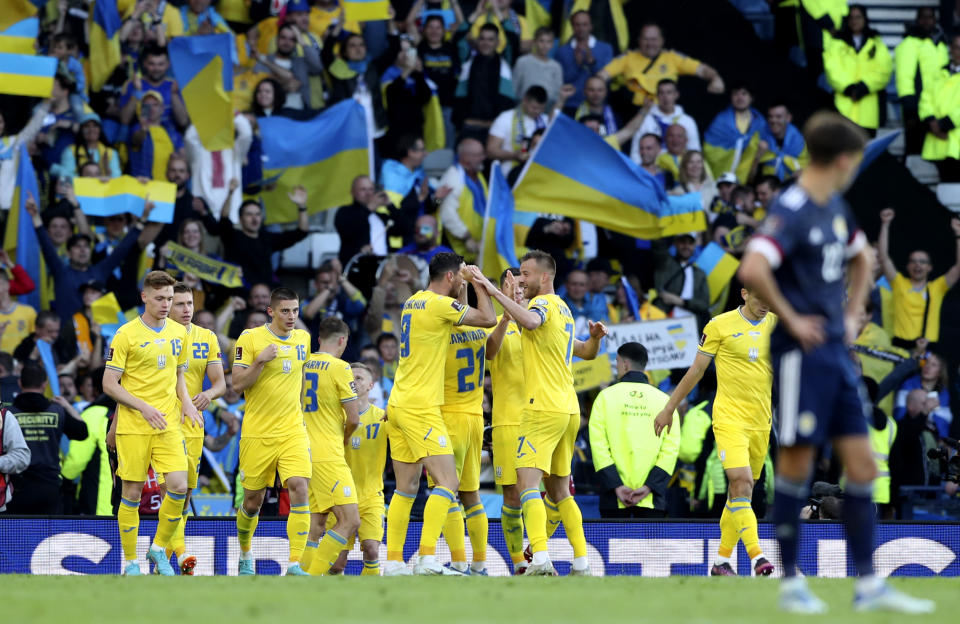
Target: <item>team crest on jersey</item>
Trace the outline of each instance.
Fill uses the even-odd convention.
[[[759,347],[751,347],[748,351],[748,358],[750,362],[756,362],[759,358]]]
[[[501,466],[496,466],[495,469],[495,474],[497,478],[502,478],[503,472],[503,470]]]
[[[353,436],[352,438],[351,436],[351,447],[353,450],[357,450],[360,448],[361,444],[361,438],[357,436]]]
[[[832,224],[832,229],[838,240],[846,242],[848,239],[848,228],[845,220],[842,216],[838,215],[834,217]]]
[[[162,354],[157,356],[157,365],[158,369],[164,369],[166,365],[166,355]]]
[[[814,433],[816,426],[816,417],[814,413],[809,411],[804,411],[799,416],[797,429],[801,436],[808,436]]]
[[[818,245],[822,243],[824,239],[824,235],[819,227],[813,227],[809,233],[808,240],[811,245]]]
[[[445,448],[447,444],[447,442],[446,437],[442,435],[438,437],[437,441],[440,448]]]
[[[721,462],[725,461],[726,454],[725,450],[719,450],[718,455],[719,458]]]
[[[290,360],[284,359],[282,362],[282,371],[285,375],[286,374],[290,373],[292,370],[292,363]]]

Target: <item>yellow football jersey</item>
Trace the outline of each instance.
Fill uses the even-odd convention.
[[[444,401],[444,371],[450,335],[453,327],[460,324],[469,308],[450,297],[437,294],[431,291],[419,291],[410,297],[402,308],[400,326],[399,361],[393,387],[390,394],[389,405],[410,409],[441,406]]]
[[[167,318],[159,329],[149,327],[139,317],[120,326],[108,348],[105,367],[122,372],[120,382],[124,389],[164,414],[168,429],[179,430],[181,419],[181,405],[177,392],[177,368],[187,368],[186,329],[181,325]],[[151,427],[138,411],[119,403],[117,414],[117,434],[151,434],[160,432]]]
[[[312,459],[316,462],[344,459],[344,427],[347,416],[341,404],[358,400],[352,369],[348,363],[328,353],[320,352],[311,355],[304,367],[304,377],[302,401],[304,417],[310,441]]]
[[[236,343],[234,367],[250,367],[259,353],[272,343],[278,346],[278,355],[264,365],[258,378],[253,385],[244,391],[246,405],[241,434],[244,438],[284,437],[295,434],[303,427],[303,416],[300,399],[302,384],[302,370],[309,353],[310,335],[305,330],[294,329],[288,337],[279,337],[272,332],[268,325],[243,331]]]
[[[34,332],[37,313],[32,306],[17,303],[13,303],[10,309],[0,312],[0,325],[6,324],[6,328],[0,336],[0,351],[12,354],[23,339]]]
[[[187,369],[185,373],[185,377],[188,393],[192,398],[203,390],[203,382],[208,366],[222,366],[222,353],[215,333],[192,323],[188,332],[186,344],[187,360]],[[183,429],[184,437],[202,437],[204,432],[203,425],[197,425],[185,419]]]
[[[769,430],[771,426],[772,367],[770,362],[769,339],[778,319],[773,313],[768,313],[762,320],[754,322],[745,318],[739,308],[714,317],[705,327],[700,341],[699,352],[714,358],[718,388],[713,410],[713,423],[731,425],[750,430]]]
[[[382,421],[385,411],[371,404],[360,416],[360,425],[351,437],[350,445],[345,454],[346,460],[352,472],[359,500],[375,495],[383,490],[383,475],[386,459],[388,423]]]
[[[482,413],[482,409],[485,363],[485,349],[488,330],[480,328],[465,328],[455,328],[451,333],[447,352],[444,373],[444,401],[441,409],[453,411]]]
[[[490,364],[493,398],[492,426],[520,425],[523,403],[517,398],[525,396],[524,372],[520,331],[515,321],[510,321],[499,350]]]
[[[525,394],[525,401],[522,408],[531,410],[570,413],[579,413],[579,406],[575,391],[571,365],[575,326],[575,322],[568,307],[559,296],[552,294],[535,297],[527,307],[542,318],[542,323],[536,330],[524,330],[521,334]]]

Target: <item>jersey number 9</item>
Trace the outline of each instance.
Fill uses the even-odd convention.
[[[410,332],[411,316],[409,313],[402,315],[400,325],[400,345],[399,354],[402,359],[410,355],[410,346],[409,342],[410,338]]]

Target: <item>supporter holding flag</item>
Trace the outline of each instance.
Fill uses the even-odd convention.
[[[794,177],[807,163],[809,159],[802,133],[792,122],[792,116],[786,104],[781,102],[775,102],[767,108],[767,125],[761,132],[755,159],[756,174],[763,176],[774,176],[781,181]]]
[[[766,132],[766,123],[759,111],[752,107],[753,93],[745,83],[739,83],[732,87],[730,96],[731,106],[716,116],[704,135],[704,156],[710,170],[718,175],[728,172],[734,173],[738,181],[742,184],[747,182],[757,152],[761,133]]]

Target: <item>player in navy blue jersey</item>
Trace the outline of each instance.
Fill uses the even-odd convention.
[[[873,573],[875,508],[871,498],[873,481],[877,474],[867,434],[867,421],[858,377],[847,346],[854,341],[856,324],[869,292],[872,258],[867,242],[841,195],[854,178],[862,159],[865,137],[860,129],[834,113],[817,113],[805,126],[805,140],[811,160],[796,182],[774,202],[756,236],[749,243],[739,273],[742,282],[766,302],[781,320],[771,338],[771,357],[779,393],[779,445],[774,516],[785,578],[780,588],[780,607],[789,612],[824,613],[827,606],[810,592],[797,570],[801,507],[806,504],[810,476],[817,449],[829,440],[846,468],[844,512],[848,546],[858,574],[854,602],[856,610],[888,610],[921,614],[934,610],[934,603],[901,594]]]

